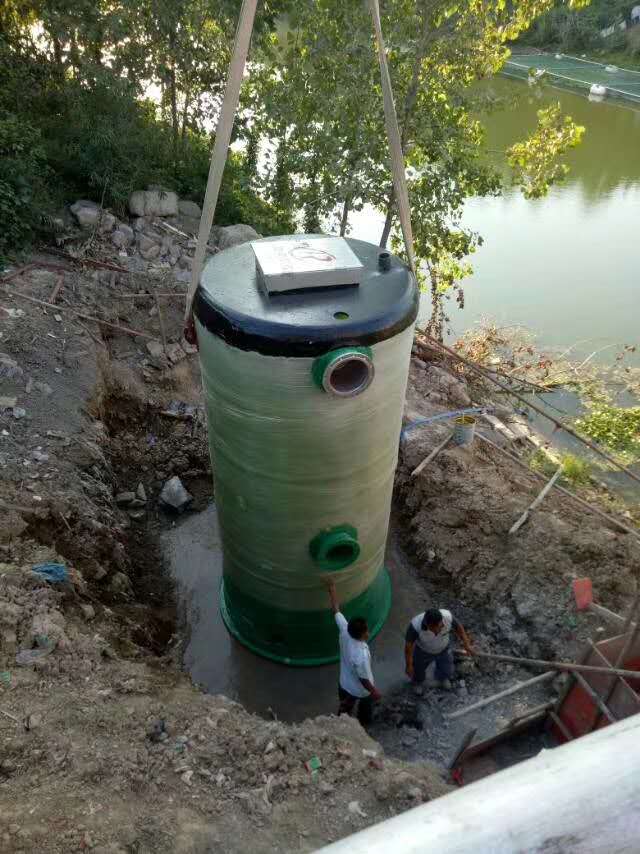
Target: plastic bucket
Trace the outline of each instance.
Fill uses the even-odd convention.
[[[456,445],[465,446],[469,445],[473,442],[475,434],[476,419],[468,414],[455,418],[454,423],[453,441]]]

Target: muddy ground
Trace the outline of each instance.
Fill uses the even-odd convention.
[[[469,662],[460,665],[454,691],[414,698],[402,680],[380,706],[370,739],[354,721],[325,716],[300,724],[285,724],[250,714],[231,700],[196,689],[181,666],[186,627],[180,625],[173,583],[165,569],[160,536],[176,522],[157,502],[167,478],[178,474],[194,498],[191,514],[205,508],[213,496],[196,354],[181,342],[183,284],[164,267],[127,273],[39,255],[35,266],[0,288],[0,837],[1,850],[56,852],[86,850],[109,852],[306,851],[448,791],[444,770],[464,726],[452,733],[444,715],[532,673],[508,667],[481,670]],[[638,543],[552,496],[514,539],[505,533],[539,488],[527,474],[481,445],[444,450],[417,479],[410,471],[444,436],[445,426],[435,424],[414,433],[402,444],[394,516],[395,583],[414,585],[419,610],[431,603],[451,608],[464,620],[479,647],[517,654],[568,657],[601,626],[591,617],[575,615],[570,584],[575,576],[591,576],[600,603],[623,611],[634,591]],[[445,365],[412,359],[406,421],[468,403],[468,388]],[[476,719],[489,734],[522,709],[553,694],[553,687],[520,696]],[[51,584],[32,571],[34,566],[51,561],[67,566],[67,581]],[[149,339],[71,315],[71,308],[148,335]],[[48,302],[61,280],[56,311],[18,298],[18,293]],[[314,773],[303,764],[316,755],[323,765]],[[165,334],[168,356],[157,345]]]

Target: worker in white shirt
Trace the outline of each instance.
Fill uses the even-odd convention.
[[[338,628],[340,651],[339,706],[338,714],[346,714],[353,715],[357,704],[357,718],[364,728],[372,722],[373,702],[382,698],[375,686],[371,666],[371,657],[368,645],[369,631],[366,619],[358,616],[351,618],[348,622],[341,612],[334,583],[330,580],[327,584],[332,608]]]
[[[449,691],[452,687],[451,680],[454,674],[453,656],[450,646],[450,634],[453,630],[470,656],[475,654],[469,637],[464,627],[447,609],[429,609],[412,618],[405,636],[405,650],[406,672],[412,681],[418,696],[422,693],[427,667],[435,661],[434,681],[429,683],[429,687],[438,687]]]

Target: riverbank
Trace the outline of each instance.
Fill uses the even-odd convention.
[[[447,791],[446,765],[458,744],[458,734],[442,717],[529,674],[520,668],[478,669],[470,662],[460,665],[452,693],[413,698],[402,675],[402,637],[392,638],[385,661],[374,656],[375,667],[393,674],[369,738],[354,721],[327,716],[292,724],[250,714],[231,698],[207,695],[184,673],[184,650],[192,625],[181,622],[181,602],[167,568],[161,540],[177,523],[162,495],[168,480],[177,476],[193,499],[187,512],[194,516],[209,507],[214,491],[207,448],[198,357],[181,337],[184,284],[165,257],[190,255],[155,240],[150,222],[146,261],[132,249],[114,254],[111,238],[97,234],[85,262],[44,253],[2,286],[2,375],[15,402],[0,412],[3,522],[0,547],[0,733],[0,838],[5,851],[193,852],[211,850],[246,852],[248,831],[254,851],[308,851]],[[623,612],[634,592],[639,553],[636,539],[584,516],[552,494],[514,541],[506,532],[539,488],[520,468],[480,445],[446,449],[416,478],[410,473],[449,429],[435,422],[402,444],[397,476],[390,558],[394,583],[413,591],[399,625],[430,603],[451,608],[464,621],[480,649],[568,658],[601,626],[592,616],[574,613],[570,590],[573,577],[591,575],[599,603]],[[404,423],[468,405],[475,393],[466,376],[438,357],[415,351],[411,366]],[[483,734],[499,729],[527,703],[546,699],[546,695],[518,695],[477,718]],[[47,563],[64,567],[61,580],[48,580],[38,568]],[[322,765],[315,773],[307,764],[316,756]],[[247,659],[262,674],[261,659]]]

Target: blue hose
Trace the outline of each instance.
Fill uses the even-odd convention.
[[[481,414],[493,411],[494,407],[473,407],[442,413],[417,420],[409,424],[402,429],[400,436],[401,442],[405,439],[407,433],[419,427],[436,421],[443,420],[467,414]]]

